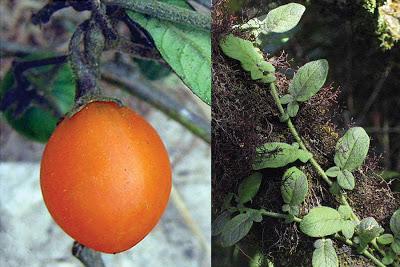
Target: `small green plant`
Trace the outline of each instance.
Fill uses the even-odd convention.
[[[281,122],[285,123],[296,143],[291,144],[272,142],[267,143],[257,149],[258,155],[253,165],[255,171],[267,168],[280,168],[292,163],[299,163],[298,165],[287,169],[282,178],[281,189],[283,204],[281,213],[272,212],[260,207],[260,209],[249,208],[245,206],[255,198],[262,182],[262,174],[256,171],[241,183],[237,194],[229,194],[225,200],[223,210],[213,223],[213,235],[218,236],[222,246],[232,246],[247,235],[254,223],[261,222],[266,217],[281,219],[286,223],[298,223],[301,232],[309,237],[318,238],[314,244],[315,249],[312,258],[313,267],[335,267],[340,265],[332,240],[337,240],[355,248],[357,252],[368,258],[377,266],[400,266],[399,254],[400,209],[391,216],[390,225],[391,233],[384,233],[384,229],[371,217],[359,219],[347,200],[346,190],[352,190],[357,186],[352,172],[361,167],[368,153],[370,138],[362,127],[351,127],[337,142],[333,161],[335,166],[324,170],[304,143],[291,118],[297,115],[302,103],[307,101],[320,91],[326,81],[329,69],[327,60],[321,59],[307,63],[298,70],[291,81],[286,95],[279,96],[276,83],[275,67],[265,59],[256,42],[252,42],[230,34],[221,40],[220,47],[226,56],[238,60],[245,71],[250,73],[251,78],[269,87],[270,93],[279,112]],[[285,32],[296,26],[305,9],[301,4],[288,4],[270,11],[266,16],[254,19],[239,27],[257,36],[271,32]],[[300,164],[311,164],[322,180],[326,182],[339,204],[338,208],[323,206],[315,207],[308,211],[300,213],[301,205],[305,201],[308,191],[308,179]],[[299,214],[305,214],[300,219]]]

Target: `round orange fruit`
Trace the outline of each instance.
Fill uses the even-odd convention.
[[[131,248],[145,237],[157,223],[166,207],[171,189],[171,169],[168,154],[158,134],[146,120],[127,107],[122,107],[113,102],[96,101],[88,104],[70,118],[65,118],[56,128],[45,148],[41,163],[40,180],[43,197],[48,210],[58,225],[69,235],[80,243],[95,250],[107,253],[117,253]]]

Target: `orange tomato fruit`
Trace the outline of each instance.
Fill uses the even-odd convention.
[[[117,253],[131,248],[145,237],[157,223],[166,207],[171,189],[171,169],[167,152],[158,134],[146,120],[128,108],[120,106],[113,102],[91,102],[70,118],[65,118],[56,128],[45,148],[41,163],[40,180],[43,197],[48,210],[58,225],[68,234],[83,245],[98,251],[109,253]]]

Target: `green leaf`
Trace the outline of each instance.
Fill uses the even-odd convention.
[[[318,239],[314,244],[315,249],[313,253],[312,260],[312,266],[315,267],[338,267],[339,265],[339,261],[335,250],[332,243],[332,240],[328,239]]]
[[[306,196],[308,192],[308,181],[306,176],[301,170],[296,167],[291,167],[284,173],[282,181],[281,190],[282,195],[284,202],[290,206],[298,206],[304,201]],[[298,214],[293,214],[296,215]]]
[[[249,214],[249,218],[255,222],[261,222],[263,218],[262,216],[262,212],[260,210],[252,209],[248,209],[247,212]]]
[[[392,243],[394,240],[394,238],[392,234],[384,234],[382,235],[377,238],[377,242],[383,245],[387,245]]]
[[[353,221],[349,220],[345,220],[347,221],[342,221],[342,227],[341,231],[343,235],[344,235],[346,239],[351,239],[353,237],[355,230],[356,225],[357,223]]]
[[[394,235],[395,236],[400,238],[400,208],[393,213],[393,214],[390,220],[390,228],[392,232]]]
[[[326,80],[328,72],[328,61],[324,59],[319,60],[310,62],[301,67],[297,72],[289,86],[289,91],[294,97],[298,102],[302,102],[306,101],[316,94],[321,88],[324,84]]]
[[[340,214],[342,218],[342,219],[346,220],[350,218],[352,213],[352,209],[347,205],[340,205],[338,209],[338,211]]]
[[[335,166],[333,167],[332,167],[325,171],[325,174],[329,177],[337,177],[341,171],[339,167]]]
[[[133,59],[136,63],[141,72],[147,79],[152,80],[159,80],[171,74],[171,69],[163,64],[160,63],[152,60],[140,59],[136,58],[134,59]]]
[[[13,115],[16,107],[13,105],[7,108],[3,113],[9,125],[20,134],[34,141],[45,143],[48,140],[56,127],[57,123],[60,118],[54,115],[54,111],[58,111],[62,115],[66,114],[73,107],[75,95],[75,80],[70,65],[67,63],[60,65],[50,65],[33,68],[25,72],[27,78],[32,85],[47,98],[56,110],[47,109],[33,101],[24,112],[17,117]],[[5,75],[0,84],[0,100],[8,92],[13,89],[15,82],[14,75],[10,69]],[[54,56],[52,53],[35,53],[25,57],[20,61],[28,61],[48,58]]]
[[[373,217],[369,217],[362,219],[356,229],[358,237],[359,237],[360,241],[361,247],[363,247],[381,234],[384,230],[376,221]]]
[[[230,34],[221,39],[220,46],[225,55],[229,57],[237,60],[241,62],[241,65],[244,70],[250,72],[252,80],[257,80],[263,78],[267,79],[263,82],[269,82],[275,80],[275,75],[269,76],[263,72],[274,72],[275,70],[271,63],[265,61],[261,51],[253,45],[253,43],[249,41],[235,36]]]
[[[299,148],[299,144],[295,143],[291,145],[285,143],[273,142],[271,143],[267,143],[257,149],[257,156],[253,165],[253,170],[258,170],[266,168],[277,168],[282,167],[297,160],[301,160],[303,162],[307,162],[312,156],[312,154]]]
[[[246,214],[240,214],[231,219],[230,221],[226,223],[221,233],[221,239],[220,237],[221,245],[224,247],[232,246],[233,245],[239,241],[248,234],[253,224],[253,219],[252,221],[249,215],[250,214],[244,213]]]
[[[153,39],[156,46],[163,58],[183,81],[201,100],[210,105],[211,103],[211,42],[210,33],[202,30],[197,30],[192,27],[167,21],[162,20],[144,15],[133,11],[128,11],[128,15],[136,22],[146,29]],[[182,7],[191,8],[184,1],[168,0],[164,0],[164,2],[174,5],[178,5]]]
[[[397,238],[392,242],[391,247],[392,251],[397,255],[400,255],[400,238]]]
[[[289,213],[291,215],[296,216],[298,215],[300,211],[300,207],[298,205],[294,205],[284,204],[282,207],[282,211]]]
[[[329,192],[333,194],[334,195],[339,195],[341,192],[341,188],[337,182],[335,182],[337,181],[333,182],[329,189]]]
[[[297,114],[299,110],[299,105],[297,101],[293,101],[289,103],[287,107],[287,112],[290,118],[291,117],[295,117]]]
[[[394,259],[393,257],[386,255],[382,258],[382,263],[385,265],[389,265],[393,263]]]
[[[262,178],[262,174],[257,172],[251,175],[243,180],[239,186],[238,192],[239,198],[239,202],[243,204],[247,202],[252,200],[252,199],[257,193],[259,189],[261,182]]]
[[[212,224],[212,236],[214,236],[219,235],[222,231],[227,222],[230,220],[231,216],[231,212],[227,211],[225,211],[219,215],[214,221]]]
[[[321,206],[323,207],[317,207],[310,210],[310,211],[303,219],[300,223],[300,230],[305,234],[312,237],[322,237],[330,235],[341,231],[342,225],[342,220],[339,212],[332,208]]]
[[[351,190],[353,190],[355,186],[355,179],[353,175],[350,171],[346,170],[342,171],[341,171],[337,177],[337,181],[340,187],[344,189]]]
[[[283,104],[287,104],[293,101],[294,101],[294,99],[292,95],[288,94],[285,95],[280,98],[280,103]]]
[[[251,19],[246,23],[241,26],[242,29],[256,29],[252,32],[257,36],[261,33],[266,34],[270,32],[279,33],[287,32],[296,26],[299,22],[306,8],[303,5],[295,3],[290,3],[285,5],[280,6],[272,10],[266,15]]]
[[[336,145],[336,152],[334,157],[334,161],[336,165],[343,170],[353,171],[361,166],[367,155],[369,147],[370,139],[368,135],[363,128],[359,127],[355,127],[349,129],[342,138],[341,137]]]

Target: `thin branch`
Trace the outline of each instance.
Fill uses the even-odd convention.
[[[36,13],[33,14],[31,19],[32,23],[36,25],[43,24],[47,23],[50,19],[51,16],[56,12],[61,9],[68,7],[70,5],[65,1],[51,1],[42,8]]]
[[[170,21],[181,24],[191,26],[209,31],[211,28],[211,16],[201,14],[197,12],[184,8],[176,6],[171,5],[160,1],[154,0],[149,0],[145,1],[141,0],[103,0],[103,2],[109,5],[115,5],[131,10],[164,20]]]

